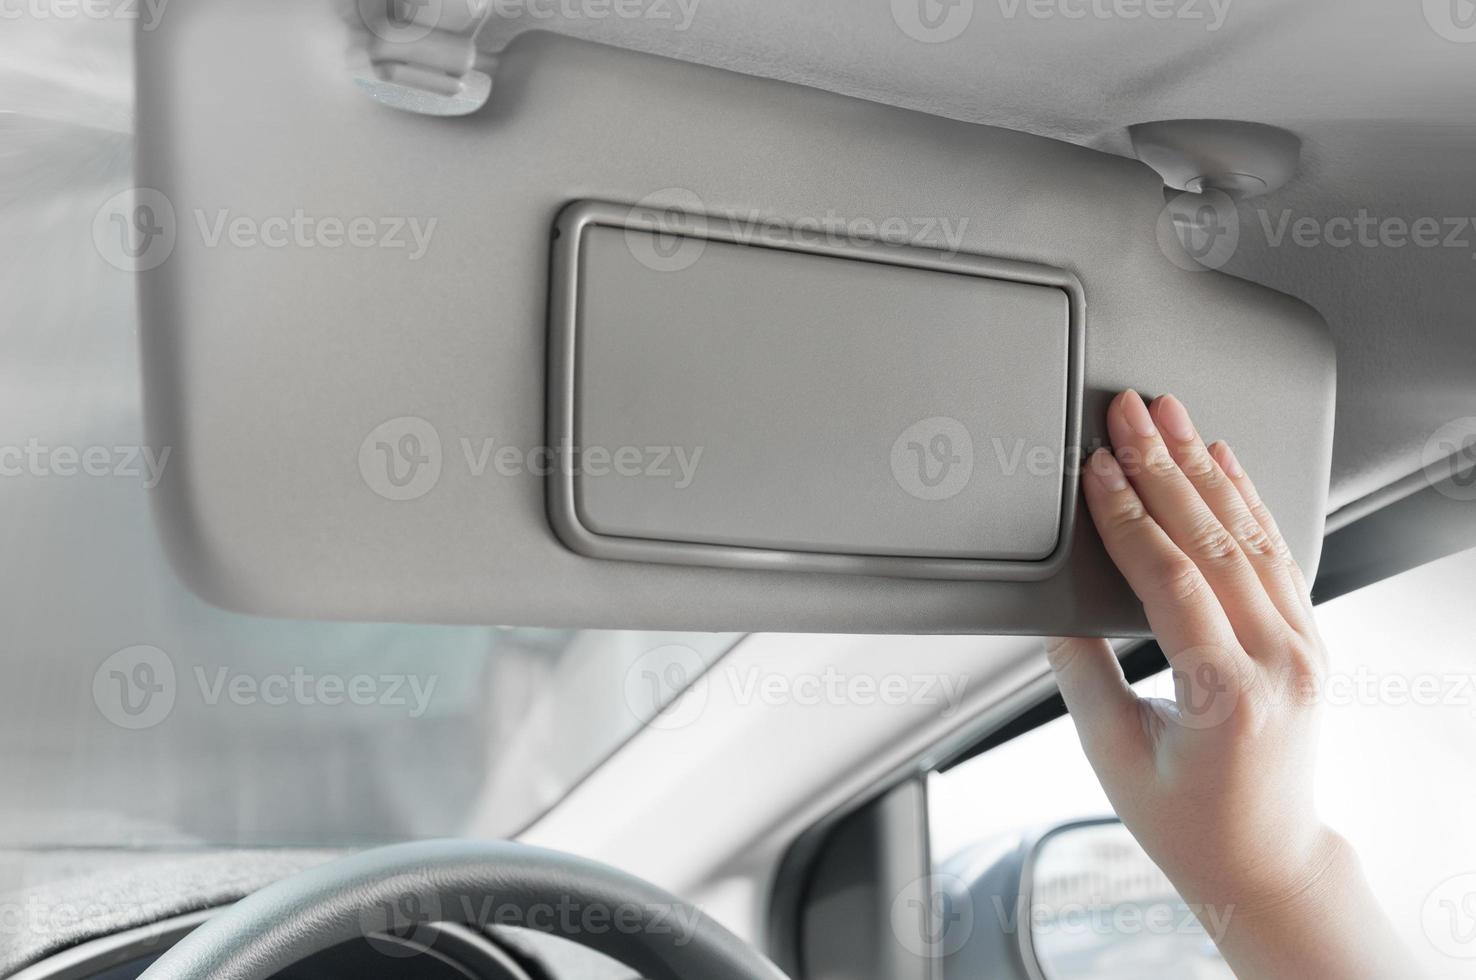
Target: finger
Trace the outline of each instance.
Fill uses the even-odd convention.
[[[1197,566],[1222,606],[1235,634],[1247,649],[1279,648],[1289,629],[1238,545],[1174,461],[1141,397],[1134,391],[1126,391],[1109,406],[1108,425],[1115,454],[1147,511],[1182,553]]]
[[[1143,729],[1138,712],[1138,698],[1127,683],[1120,664],[1110,644],[1104,639],[1049,638],[1046,643],[1047,657],[1066,705],[1075,722],[1084,747],[1090,756],[1097,751],[1120,756],[1131,751],[1135,743],[1143,738]]]
[[[1146,509],[1112,453],[1102,449],[1092,456],[1083,481],[1083,496],[1107,551],[1141,602],[1162,649],[1171,662],[1184,657],[1213,661],[1222,676],[1243,678],[1244,655],[1239,653],[1229,621],[1198,566],[1179,550]]]
[[[1183,403],[1171,394],[1156,399],[1148,408],[1175,462],[1222,525],[1232,536],[1283,619],[1295,628],[1302,625],[1304,610],[1298,587],[1285,557],[1284,547],[1278,549],[1276,540],[1249,508],[1245,499],[1207,448]]]
[[[1246,504],[1247,508],[1264,530],[1270,540],[1271,549],[1291,579],[1306,620],[1310,625],[1313,612],[1310,590],[1304,576],[1275,520],[1231,448],[1225,442],[1218,442],[1209,448],[1212,455]]]

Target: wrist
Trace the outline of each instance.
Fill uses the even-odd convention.
[[[1319,824],[1304,837],[1297,849],[1297,857],[1274,868],[1236,897],[1235,917],[1245,919],[1273,916],[1280,918],[1306,912],[1315,915],[1336,903],[1334,899],[1356,885],[1364,888],[1361,864],[1355,851],[1347,840],[1327,826]]]
[[[1350,844],[1329,828],[1319,827],[1305,859],[1275,886],[1246,892],[1225,918],[1223,932],[1214,938],[1237,977],[1252,980],[1301,976],[1337,976],[1346,980],[1404,980],[1413,974],[1410,956],[1392,927],[1363,874],[1361,863]]]

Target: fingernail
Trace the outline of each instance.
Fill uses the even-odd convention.
[[[1193,441],[1196,435],[1196,430],[1185,406],[1174,396],[1170,394],[1161,397],[1155,401],[1154,406],[1159,422],[1170,437],[1179,442],[1184,443]]]
[[[1136,434],[1145,438],[1155,436],[1158,432],[1146,405],[1140,395],[1134,390],[1127,390],[1122,397],[1122,409],[1125,419]]]
[[[1112,453],[1106,449],[1099,449],[1093,455],[1090,462],[1091,472],[1106,489],[1111,492],[1120,492],[1127,489],[1128,482],[1122,469]]]
[[[1228,444],[1222,441],[1215,444],[1215,455],[1224,471],[1233,478],[1243,478],[1245,473],[1235,454]]]

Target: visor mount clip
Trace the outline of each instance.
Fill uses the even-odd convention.
[[[392,108],[425,115],[448,117],[468,115],[482,109],[491,95],[495,59],[478,51],[477,36],[492,14],[493,5],[486,0],[455,4],[429,0],[353,0],[349,18],[356,37],[351,49],[351,70],[355,81],[371,98]]]

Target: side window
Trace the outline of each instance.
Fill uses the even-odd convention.
[[[1444,559],[1322,605],[1317,614],[1331,656],[1331,672],[1321,693],[1324,721],[1317,782],[1317,803],[1324,819],[1352,842],[1387,912],[1429,977],[1467,977],[1476,961],[1476,708],[1476,653],[1470,640],[1469,599],[1476,572],[1476,550]],[[928,779],[928,801],[933,889],[948,906],[951,936],[939,945],[942,980],[1025,977],[1065,980],[1173,975],[1201,980],[1230,976],[1201,924],[1188,917],[1172,888],[1120,826],[1084,756],[1069,718],[1060,718]],[[1170,696],[1173,681],[1165,673],[1139,684],[1140,694]],[[1234,909],[1201,909],[1211,928],[1233,924]],[[1023,964],[1033,954],[1039,965]]]
[[[950,906],[948,937],[938,945],[940,980],[1137,980],[1149,976],[1170,976],[1195,980],[1235,980],[1216,948],[1210,931],[1227,926],[1233,910],[1189,907],[1116,818],[1084,756],[1069,718],[1060,718],[928,780],[934,901]]]

